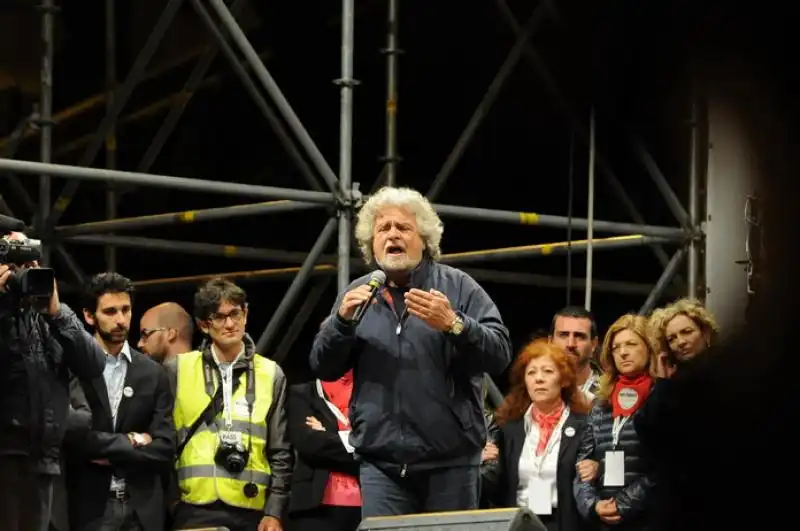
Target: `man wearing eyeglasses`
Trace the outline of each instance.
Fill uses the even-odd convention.
[[[189,314],[178,304],[174,302],[165,302],[147,310],[143,315],[140,321],[140,338],[137,346],[144,353],[156,361],[162,364],[180,354],[192,351],[193,322]]]
[[[232,531],[282,531],[289,497],[290,480],[294,457],[288,438],[285,406],[287,387],[285,375],[275,362],[256,354],[254,341],[245,331],[248,311],[245,291],[228,280],[216,278],[203,285],[195,295],[194,314],[198,327],[206,337],[199,350],[182,354],[167,361],[164,365],[175,380],[176,397],[174,419],[179,441],[176,469],[180,500],[175,507],[173,525],[176,529],[210,527],[225,527]]]

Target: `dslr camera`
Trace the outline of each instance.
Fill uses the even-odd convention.
[[[34,268],[26,267],[27,264],[41,259],[41,241],[32,239],[27,239],[20,241],[8,239],[11,232],[24,230],[24,221],[0,215],[0,264],[9,266],[12,272],[5,285],[6,292],[20,301],[28,301],[38,306],[42,304],[46,305],[52,296],[55,276],[52,268]]]
[[[241,442],[234,443],[226,441],[220,441],[215,457],[216,464],[232,474],[241,474],[245,469],[250,457],[248,448]]]

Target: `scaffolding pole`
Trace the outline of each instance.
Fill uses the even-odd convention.
[[[318,280],[309,292],[286,331],[281,341],[276,348],[271,358],[279,365],[287,357],[292,347],[302,332],[308,320],[332,281],[332,277],[327,277]]]
[[[693,86],[691,92],[690,147],[689,176],[689,222],[692,230],[696,232],[700,231],[699,206],[699,180],[698,176],[699,168],[699,136],[698,132],[699,118],[696,93]],[[698,288],[699,256],[700,247],[702,240],[696,235],[690,240],[687,260],[688,296],[693,298],[701,295]]]
[[[572,130],[576,132],[579,140],[588,146],[588,129],[577,113],[564,96],[550,70],[533,45],[529,41],[525,48],[525,58],[545,86],[568,121]],[[629,214],[632,220],[638,224],[644,224],[644,218],[615,174],[610,164],[599,152],[596,161],[598,170],[605,178],[615,194]],[[515,36],[519,37],[524,30],[509,7],[506,0],[495,0],[497,5],[504,19]],[[662,266],[666,267],[670,258],[661,246],[653,246],[653,251]],[[548,2],[552,8],[552,3]]]
[[[269,348],[289,310],[300,294],[314,270],[315,265],[330,241],[337,227],[337,218],[331,218],[326,224],[293,279],[285,294],[257,342],[256,351],[263,355],[268,356]]]
[[[440,215],[467,219],[529,225],[534,225],[551,228],[567,228],[571,226],[573,230],[589,230],[589,219],[572,218],[529,212],[506,211],[451,205],[434,204],[433,206]],[[592,224],[595,231],[619,234],[629,234],[634,233],[665,238],[678,241],[683,241],[688,237],[688,233],[680,228],[593,220]]]
[[[542,2],[534,8],[528,21],[517,37],[516,41],[490,84],[481,101],[478,105],[435,178],[431,186],[425,195],[430,201],[434,201],[438,196],[461,159],[466,149],[496,100],[502,88],[516,67],[529,40],[533,35],[548,11],[548,2]]]
[[[180,224],[185,224],[243,217],[253,217],[288,212],[302,211],[322,208],[323,204],[292,201],[283,200],[206,209],[175,212],[116,219],[109,221],[91,222],[73,225],[60,226],[55,228],[55,234],[59,237],[64,238],[70,236],[97,234],[106,234],[121,231],[125,231]]]
[[[39,118],[38,112],[34,112],[21,120],[3,144],[0,144],[0,157],[5,158],[13,158],[21,144],[27,132],[33,130],[31,124],[36,122]],[[17,176],[12,174],[7,174],[8,181],[18,201],[22,202],[26,213],[30,213],[31,219],[35,219],[39,214],[36,204]]]
[[[352,155],[353,125],[353,89],[357,82],[353,77],[354,31],[354,0],[342,0],[341,67],[341,76],[336,82],[340,87],[340,141],[339,192],[344,201],[338,212],[338,270],[337,287],[339,292],[343,292],[350,284],[350,268],[351,230],[353,210]]]
[[[591,108],[590,115],[590,127],[588,177],[588,211],[587,242],[586,251],[587,255],[586,264],[586,279],[584,303],[585,309],[591,311],[592,293],[593,257],[594,221],[595,185],[596,128],[594,107]],[[569,251],[571,252],[571,242]]]
[[[241,283],[265,281],[282,281],[296,277],[300,267],[288,267],[278,268],[230,272],[136,281],[137,290],[148,289],[154,290],[161,289],[165,286],[176,288],[188,288],[197,286],[217,276]],[[479,281],[493,284],[522,285],[540,288],[564,289],[568,279],[556,277],[509,271],[501,271],[478,268],[464,268],[463,271]],[[652,291],[654,285],[650,284],[601,279],[594,281],[593,288],[597,291],[627,295],[646,296]],[[338,273],[335,264],[319,264],[312,270],[312,276],[334,276]],[[582,289],[585,279],[573,279],[573,289]],[[366,273],[368,269],[363,263],[359,267],[358,272]]]
[[[397,117],[398,95],[398,55],[402,53],[398,46],[399,23],[398,18],[399,0],[388,0],[386,46],[381,52],[386,56],[386,75],[387,79],[386,96],[386,141],[384,161],[386,174],[386,182],[388,186],[395,186],[397,181],[397,166],[402,159],[398,156],[397,145]]]
[[[191,0],[193,7],[214,37],[216,46],[211,47],[198,65],[187,83],[198,84],[216,55],[218,49],[220,49],[256,106],[267,120],[289,156],[312,189],[320,191],[323,189],[306,160],[305,160],[280,119],[270,106],[222,33],[201,0]],[[231,12],[236,16],[245,4],[245,0],[238,0],[231,5]],[[171,124],[171,128],[164,132],[167,137],[176,124]],[[151,148],[160,150],[155,140]],[[174,123],[179,117],[181,112],[175,112]],[[164,124],[167,125],[173,113],[171,112]],[[148,171],[141,167],[139,171]]]
[[[43,163],[51,163],[52,155],[52,131],[53,127],[52,112],[54,40],[54,19],[57,9],[53,0],[44,0],[40,7],[42,15],[42,29],[43,51],[41,61],[41,89],[38,124],[41,130],[40,141],[40,158]],[[48,218],[50,214],[51,192],[51,178],[47,173],[42,173],[39,178],[39,192],[38,219],[37,228],[43,243],[41,255],[41,263],[46,266],[51,266],[51,234],[48,228]]]
[[[108,133],[115,124],[119,115],[127,103],[135,88],[145,75],[147,66],[158,48],[171,23],[182,4],[184,0],[169,0],[152,30],[145,44],[136,59],[122,86],[115,92],[114,100],[99,126],[94,136],[85,150],[78,163],[77,167],[87,167],[92,164],[97,154],[105,143]],[[80,180],[74,180],[66,184],[53,207],[49,222],[51,227],[57,223],[70,204],[80,185]]]
[[[275,102],[276,107],[292,131],[318,171],[328,185],[331,191],[337,191],[337,178],[330,166],[325,160],[323,156],[267,69],[257,53],[238,24],[223,0],[209,0],[224,26],[252,68],[254,73]]]
[[[55,164],[49,164],[0,158],[0,171],[7,171],[27,175],[34,175],[46,172],[53,176],[71,179],[105,182],[112,181],[120,183],[188,191],[240,196],[251,198],[284,199],[333,205],[333,193],[307,190],[300,190],[230,182],[216,181],[150,174]]]
[[[650,313],[669,287],[680,267],[687,252],[686,246],[679,248],[675,253],[660,277],[656,284],[639,311],[639,315],[646,315]]]
[[[106,101],[106,113],[111,114],[114,109],[114,98],[117,83],[116,62],[116,17],[115,0],[105,0],[105,49],[106,83],[107,96]],[[116,131],[116,124],[110,126],[105,141],[106,168],[112,170],[116,169],[117,142]],[[117,216],[118,199],[117,188],[114,184],[108,183],[106,193],[106,220],[114,220]],[[116,248],[110,245],[105,247],[106,271],[112,272],[117,270],[117,257]]]

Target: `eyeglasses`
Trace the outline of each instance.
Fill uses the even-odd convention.
[[[235,309],[225,314],[217,313],[209,315],[209,320],[215,328],[220,328],[224,327],[230,317],[230,319],[234,325],[243,323],[246,311],[242,309]]]
[[[168,330],[168,328],[162,327],[161,328],[147,329],[142,329],[140,332],[141,339],[145,340],[145,341],[149,339],[152,334],[156,333],[156,332]]]

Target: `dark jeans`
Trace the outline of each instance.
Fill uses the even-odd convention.
[[[360,478],[363,500],[362,517],[369,517],[478,509],[478,488],[479,466],[466,466],[443,468],[411,473],[402,478],[398,475],[391,474],[363,460],[360,469]]]
[[[49,526],[53,488],[53,476],[39,474],[37,470],[37,463],[24,456],[0,456],[0,531],[47,531]]]
[[[129,501],[109,497],[106,504],[104,513],[102,517],[88,524],[83,528],[87,531],[144,531],[144,530],[138,518]]]

